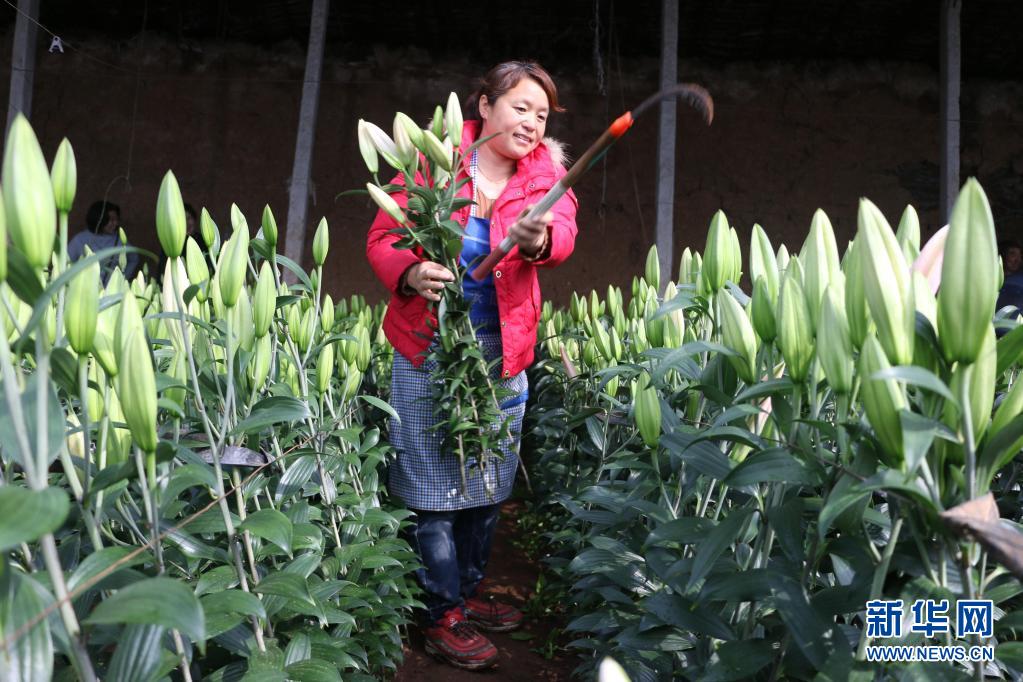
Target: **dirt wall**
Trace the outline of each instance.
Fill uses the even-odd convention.
[[[680,106],[675,197],[675,258],[686,245],[701,247],[709,219],[718,208],[725,211],[746,245],[752,224],[760,223],[776,242],[799,248],[815,208],[827,211],[843,244],[854,233],[858,198],[870,197],[894,223],[907,202],[918,207],[925,237],[942,223],[937,214],[940,131],[937,73],[919,66],[864,63],[753,63],[726,67],[682,62],[679,78],[703,83],[712,93],[717,107],[713,126],[705,128],[695,113]],[[83,50],[50,55],[41,44],[35,77],[32,122],[49,157],[63,136],[70,138],[78,159],[79,187],[71,233],[81,229],[89,202],[104,196],[121,205],[130,240],[144,247],[158,248],[153,225],[156,196],[163,172],[174,169],[187,202],[208,208],[223,231],[229,228],[229,204],[236,202],[254,227],[266,202],[284,225],[304,67],[303,47],[293,44],[266,49],[237,44],[180,46],[154,37],[140,49],[79,42]],[[322,215],[332,227],[328,287],[335,296],[361,292],[374,301],[385,295],[364,258],[364,233],[373,212],[365,199],[334,197],[368,180],[356,145],[356,121],[361,117],[387,127],[396,109],[422,120],[452,89],[464,94],[487,64],[432,64],[428,54],[378,52],[373,60],[351,64],[327,58],[324,69],[313,163],[308,237]],[[562,268],[541,275],[546,296],[563,303],[573,291],[628,283],[641,269],[646,250],[654,240],[657,114],[642,120],[580,187],[579,237],[575,254]],[[962,177],[976,175],[989,193],[1000,232],[1017,236],[1023,225],[1023,82],[967,82],[962,95]],[[653,62],[626,62],[620,72],[608,73],[607,94],[601,94],[593,73],[555,72],[568,112],[554,117],[548,131],[580,154],[614,116],[656,88],[657,70]],[[11,34],[0,46],[8,73]]]

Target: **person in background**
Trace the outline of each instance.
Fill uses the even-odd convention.
[[[549,115],[561,110],[551,76],[536,62],[500,63],[483,78],[478,91],[470,98],[460,148],[467,151],[480,138],[491,138],[469,155],[457,173],[461,195],[474,201],[452,215],[464,228],[462,264],[486,257],[492,244],[509,235],[517,245],[481,283],[466,276],[463,283],[465,296],[472,301],[471,318],[486,360],[500,359],[501,386],[513,395],[501,407],[514,435],[501,464],[488,470],[495,488],[493,498],[487,495],[481,475],[470,476],[468,496],[460,494],[461,478],[455,454],[440,450],[442,436],[428,427],[436,422],[432,373],[422,358],[432,335],[430,303],[440,300],[440,290],[455,277],[445,266],[419,257],[414,251],[393,249],[395,221],[380,211],[367,234],[367,256],[377,275],[393,294],[382,327],[395,349],[392,379],[392,404],[401,418],[393,423],[389,436],[398,456],[389,468],[388,490],[417,514],[407,536],[423,565],[416,573],[427,609],[423,622],[426,651],[461,669],[482,669],[497,663],[498,650],[480,630],[504,632],[521,626],[523,613],[481,591],[502,501],[510,495],[517,466],[518,442],[528,389],[525,369],[533,362],[541,300],[537,269],[559,265],[572,253],[576,232],[577,198],[570,192],[539,219],[526,219],[527,212],[566,171],[560,145],[544,135]],[[408,197],[398,192],[394,199],[404,204]]]
[[[1002,260],[1004,279],[996,304],[996,310],[1008,306],[1015,306],[1023,315],[1023,262],[1023,251],[1016,240],[1007,240],[999,243],[999,250]]]
[[[118,229],[121,225],[121,212],[119,206],[109,201],[101,200],[93,203],[87,211],[85,230],[79,232],[68,242],[68,254],[69,262],[74,262],[83,256],[87,245],[93,253],[121,245],[118,236]],[[126,255],[126,265],[123,274],[128,281],[136,274],[139,266],[138,254],[130,253]],[[114,258],[103,261],[102,280],[105,285],[118,259]]]
[[[1023,265],[1023,252],[1019,243],[1014,240],[1005,240],[999,243],[999,254],[1001,255],[1003,263],[1003,270],[1006,276],[1018,273]]]

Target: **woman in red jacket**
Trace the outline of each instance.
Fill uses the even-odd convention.
[[[460,192],[475,203],[452,214],[464,229],[462,265],[489,254],[491,245],[510,235],[516,245],[481,283],[465,276],[463,291],[472,302],[471,317],[487,359],[501,358],[499,379],[514,395],[500,406],[516,437],[504,443],[505,459],[482,475],[477,469],[463,492],[457,456],[441,450],[442,435],[428,429],[435,423],[430,364],[423,361],[436,323],[430,301],[440,301],[440,292],[455,276],[443,265],[420,258],[414,251],[394,249],[396,222],[380,210],[368,233],[367,256],[378,277],[393,292],[382,327],[395,349],[391,401],[402,420],[391,425],[391,441],[398,454],[389,471],[388,486],[417,516],[408,537],[424,565],[417,573],[428,611],[425,632],[427,650],[459,667],[477,669],[495,664],[498,651],[479,630],[506,631],[520,626],[523,615],[513,607],[476,595],[485,571],[501,502],[510,495],[518,460],[519,435],[528,392],[525,370],[532,361],[541,304],[536,268],[554,266],[565,260],[574,248],[576,200],[571,191],[539,220],[526,220],[526,213],[565,172],[560,144],[544,136],[549,114],[562,110],[551,77],[538,63],[513,61],[500,64],[489,71],[468,103],[460,149],[467,149],[480,137],[495,136],[466,157],[457,177],[470,179]],[[404,208],[408,198],[400,191],[393,198]]]

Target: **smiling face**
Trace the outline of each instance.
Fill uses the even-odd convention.
[[[493,102],[489,102],[485,95],[480,97],[479,108],[483,121],[481,136],[498,135],[486,144],[493,150],[504,157],[516,160],[523,158],[537,146],[544,136],[549,109],[548,97],[541,86],[531,78],[523,77],[518,83]]]

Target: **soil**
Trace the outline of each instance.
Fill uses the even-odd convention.
[[[411,631],[411,641],[405,648],[405,661],[398,671],[394,682],[446,682],[490,680],[542,680],[546,682],[567,682],[578,661],[572,654],[558,650],[550,660],[538,651],[546,643],[551,632],[560,623],[548,621],[532,621],[527,617],[526,624],[517,632],[535,635],[529,640],[512,638],[514,633],[492,633],[488,635],[500,651],[500,663],[492,669],[475,672],[460,670],[433,658],[424,652],[422,635],[413,627]],[[520,503],[511,501],[503,505],[484,591],[522,610],[533,592],[539,571],[535,562],[512,543],[519,531],[515,519],[522,508]]]

